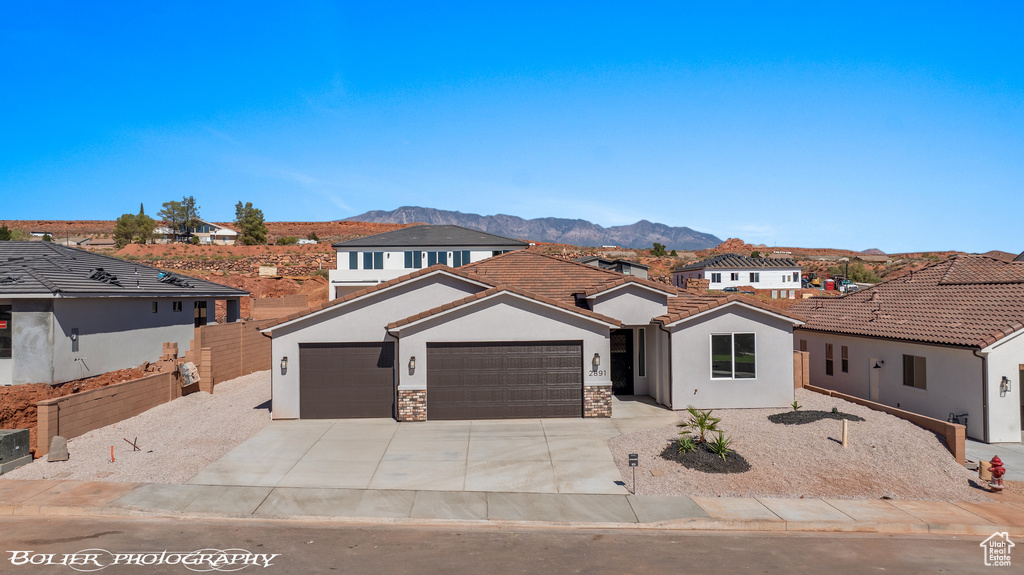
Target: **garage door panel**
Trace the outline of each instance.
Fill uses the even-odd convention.
[[[486,343],[428,343],[427,410],[429,419],[484,419],[558,417],[580,417],[582,413],[582,344],[578,342],[490,342]]]
[[[364,343],[328,343],[300,344],[300,419],[338,418],[392,417],[394,402],[394,342],[368,342]]]

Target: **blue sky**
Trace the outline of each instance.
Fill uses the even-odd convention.
[[[206,220],[231,221],[236,201],[252,201],[271,220],[333,220],[372,210],[415,205],[477,213],[584,218],[609,227],[645,219],[770,245],[885,250],[1024,251],[1021,215],[1024,211],[1024,9],[1022,3],[711,3],[475,3],[441,5],[392,3],[250,2],[144,3],[25,2],[0,4],[0,171],[1,219],[112,219],[143,204],[151,215],[167,200],[195,195]]]

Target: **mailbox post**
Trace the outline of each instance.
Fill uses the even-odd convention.
[[[632,470],[633,479],[632,482],[632,493],[635,494],[636,493],[635,472],[638,465],[638,454],[628,454],[628,462],[629,466]]]

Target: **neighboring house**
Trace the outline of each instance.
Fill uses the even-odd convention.
[[[672,274],[672,284],[678,287],[685,287],[688,279],[705,279],[710,282],[708,290],[721,290],[728,287],[752,286],[756,290],[768,290],[772,297],[778,299],[793,299],[801,286],[801,267],[791,258],[752,258],[734,254],[722,254],[675,269]]]
[[[191,236],[196,236],[201,244],[222,245],[236,245],[238,233],[234,230],[227,227],[200,220],[200,225],[188,230],[183,224],[176,234],[174,230],[167,226],[157,227],[154,231],[155,243],[171,243],[175,241],[189,241]]]
[[[794,348],[810,353],[810,383],[942,420],[956,416],[962,424],[966,418],[968,436],[988,442],[1020,442],[1023,405],[1020,388],[1024,363],[1024,263],[1006,262],[983,256],[960,256],[840,298],[810,298],[791,308],[809,318],[806,324],[795,331]]]
[[[227,300],[227,321],[238,320],[239,301],[247,292],[194,278],[181,276],[134,263],[47,242],[12,242],[0,242],[0,385],[35,383],[60,383],[157,360],[164,342],[176,342],[182,352],[186,351],[196,327],[212,320],[216,300]]]
[[[1016,262],[1024,262],[1024,252],[1023,252],[1017,256],[1013,261]]]
[[[671,286],[524,250],[517,250],[457,268],[438,264],[418,270],[281,319],[263,331],[273,338],[272,412],[275,419],[395,417],[401,420],[610,416],[612,394],[649,396],[670,408],[783,407],[794,401],[792,329],[802,318],[742,296],[710,296],[684,292]]]
[[[626,275],[630,275],[645,279],[647,279],[650,266],[622,259],[609,260],[598,256],[588,256],[572,260],[580,263],[618,272]]]
[[[337,268],[329,272],[329,296],[331,300],[436,264],[442,264],[457,268],[503,253],[528,247],[528,243],[454,225],[420,225],[333,244],[337,252]]]

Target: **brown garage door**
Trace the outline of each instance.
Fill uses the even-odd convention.
[[[536,418],[549,417],[582,417],[582,344],[578,342],[489,342],[485,343],[427,343],[427,418],[432,420]]]
[[[340,418],[372,418],[393,417],[394,395],[394,342],[376,342],[372,343],[320,343],[300,344],[300,418],[307,419]]]

